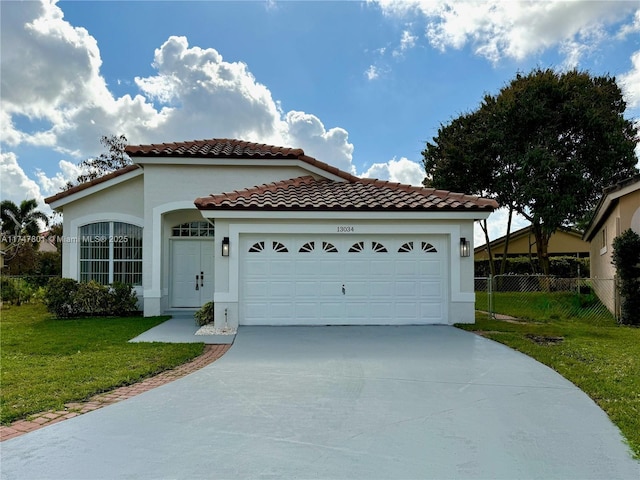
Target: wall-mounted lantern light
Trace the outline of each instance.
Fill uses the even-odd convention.
[[[468,241],[465,237],[461,237],[463,238],[460,238],[460,256],[463,257],[469,257],[470,255],[470,241]]]
[[[229,237],[224,237],[222,241],[222,256],[226,257],[229,256],[230,250],[230,248]]]

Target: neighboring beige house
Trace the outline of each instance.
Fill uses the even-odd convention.
[[[590,243],[590,270],[592,279],[612,279],[615,275],[615,268],[612,262],[613,239],[629,228],[640,234],[640,174],[604,189],[603,195],[583,236],[584,240]],[[597,292],[600,299],[606,304],[610,311],[614,312],[616,308],[615,295],[612,288],[607,288],[606,291]]]
[[[551,236],[548,247],[548,252],[549,256],[570,256],[583,258],[589,256],[589,243],[583,240],[580,232],[570,229],[559,229]],[[521,229],[511,233],[509,243],[507,257],[527,256],[537,256],[535,236],[529,225]],[[494,259],[503,257],[506,235],[491,242],[490,245]],[[475,248],[474,255],[474,261],[489,260],[488,250],[486,244]]]
[[[94,280],[106,284],[117,280],[134,285],[146,316],[200,308],[207,301],[215,301],[215,321],[231,325],[278,325],[474,323],[474,259],[468,254],[475,220],[487,218],[498,205],[490,199],[370,179],[359,178],[306,155],[300,150],[226,139],[213,139],[166,144],[130,146],[125,149],[134,164],[46,199],[53,209],[63,213],[63,276],[83,281]]]

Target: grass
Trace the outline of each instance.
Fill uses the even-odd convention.
[[[135,383],[143,379],[186,362],[202,353],[204,344],[127,343],[130,339],[167,319],[167,317],[92,318],[57,320],[47,313],[45,307],[39,304],[29,304],[18,307],[14,306],[0,311],[0,385],[0,422],[6,424],[29,415],[51,409],[62,409],[65,403],[84,400],[96,394],[121,386]]]
[[[618,326],[612,318],[608,321],[593,318],[585,319],[509,322],[491,319],[485,314],[477,313],[475,325],[457,325],[466,330],[483,332],[483,335],[526,354],[554,369],[586,393],[606,412],[625,437],[635,457],[640,460],[640,328]]]
[[[570,320],[578,318],[583,318],[592,322],[605,325],[615,321],[613,316],[594,294],[582,295],[570,292],[493,292],[493,308],[495,312],[519,318],[539,321],[560,320]],[[488,294],[484,292],[476,292],[476,310],[489,311]]]

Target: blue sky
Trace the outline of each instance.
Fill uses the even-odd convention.
[[[359,175],[417,184],[423,176],[420,161],[425,143],[435,135],[440,124],[476,107],[485,93],[494,94],[517,74],[536,67],[562,69],[575,68],[615,76],[624,88],[628,119],[640,119],[640,1],[455,2],[382,0],[367,2],[180,2],[138,1],[4,2],[0,3],[2,52],[0,69],[1,91],[0,183],[2,199],[37,198],[40,202],[78,174],[77,162],[102,152],[99,139],[102,134],[125,134],[131,143],[167,142],[220,137],[229,137],[303,148],[307,154]],[[492,237],[503,234],[503,215],[493,215]]]

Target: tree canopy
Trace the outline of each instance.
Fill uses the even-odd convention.
[[[19,236],[19,235],[38,236],[40,231],[39,220],[47,227],[50,221],[45,214],[37,210],[37,202],[34,198],[21,201],[20,207],[10,200],[3,200],[0,204],[0,218],[2,222],[2,232],[5,234]]]
[[[614,77],[592,76],[586,72],[573,71],[558,73],[550,69],[537,69],[526,75],[519,74],[496,95],[486,95],[477,110],[464,114],[439,128],[438,134],[422,153],[426,175],[425,184],[434,187],[492,196],[502,205],[520,214],[530,221],[536,237],[537,253],[543,272],[548,273],[547,247],[550,236],[561,226],[576,224],[591,212],[605,187],[636,173],[637,160],[634,150],[638,140],[637,130],[631,121],[624,118],[626,105]]]
[[[125,148],[127,144],[127,138],[123,135],[105,135],[100,138],[100,142],[107,150],[95,158],[86,159],[78,164],[85,172],[77,177],[76,182],[79,184],[87,182],[105,175],[113,171],[124,167],[132,163],[130,158],[125,152]],[[63,190],[67,190],[75,185],[73,182],[67,182]]]

